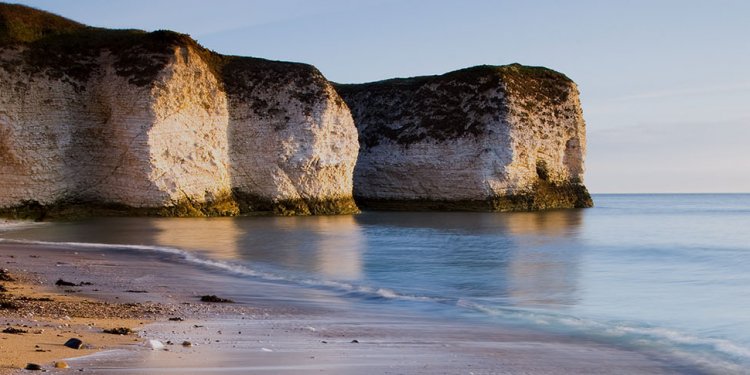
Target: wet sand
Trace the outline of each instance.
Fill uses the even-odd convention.
[[[11,295],[31,297],[45,296],[55,301],[24,301],[29,305],[18,310],[0,310],[0,324],[45,329],[44,334],[0,335],[0,346],[9,343],[8,357],[0,357],[0,366],[6,371],[37,361],[52,373],[68,371],[52,369],[53,361],[63,359],[73,368],[96,374],[153,374],[170,373],[193,374],[239,374],[252,373],[297,374],[312,372],[334,374],[364,373],[453,374],[640,374],[701,373],[660,354],[633,351],[609,345],[540,332],[431,318],[398,311],[383,311],[371,305],[364,307],[319,291],[254,280],[181,261],[180,257],[146,252],[0,243],[0,265],[26,284],[3,282]],[[80,336],[93,347],[83,351],[59,347],[70,336]],[[114,327],[126,327],[136,330],[136,334],[125,336],[104,335],[100,330]],[[238,303],[228,304],[200,302],[200,295],[215,295],[233,299]],[[149,340],[159,340],[167,350],[152,350],[144,344]],[[58,278],[84,286],[60,287],[53,285]],[[34,344],[54,350],[37,354],[31,350]],[[189,341],[192,346],[182,346],[182,341]]]

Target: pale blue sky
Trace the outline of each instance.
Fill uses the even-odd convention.
[[[361,82],[396,77],[442,73],[472,65],[518,63],[544,66],[563,72],[578,83],[588,128],[587,184],[592,192],[750,192],[750,0],[648,0],[638,1],[568,0],[464,1],[416,0],[291,0],[259,1],[136,0],[122,1],[80,0],[31,0],[19,2],[46,10],[92,25],[112,28],[169,29],[190,34],[206,47],[224,53],[312,63],[331,80],[339,82]]]

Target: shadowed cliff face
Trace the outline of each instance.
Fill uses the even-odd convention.
[[[3,182],[0,206],[10,215],[35,217],[104,214],[151,214],[177,216],[232,215],[262,211],[283,214],[332,214],[357,212],[352,196],[351,177],[358,149],[356,134],[349,111],[325,78],[309,65],[219,55],[198,45],[189,36],[168,31],[111,30],[89,27],[48,13],[17,5],[0,4],[0,135],[0,178]]]
[[[506,66],[479,66],[436,76],[396,79],[356,85],[337,85],[338,90],[351,109],[358,130],[361,147],[354,178],[354,190],[359,204],[364,208],[391,209],[482,210],[505,211],[592,206],[592,201],[583,184],[585,148],[585,126],[575,84],[562,74],[546,69],[513,64]]]

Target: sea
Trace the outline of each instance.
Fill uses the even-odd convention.
[[[631,194],[627,195],[594,195],[594,208],[524,213],[426,212],[385,212],[367,211],[357,215],[298,217],[249,217],[197,219],[168,218],[105,218],[80,221],[0,226],[0,243],[62,243],[72,247],[94,247],[123,251],[164,253],[215,272],[325,292],[367,309],[407,310],[414,314],[486,324],[513,326],[578,337],[637,350],[665,352],[700,366],[735,372],[750,368],[750,194]]]

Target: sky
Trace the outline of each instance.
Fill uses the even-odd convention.
[[[265,0],[139,0],[117,1],[85,0],[29,0],[17,2],[55,13],[89,25],[112,28],[167,29],[189,34],[204,46],[221,53],[309,63],[314,65],[330,80],[343,83],[364,82],[396,77],[437,74],[480,64],[502,65],[516,62],[527,65],[544,66],[564,73],[578,83],[587,129],[586,185],[592,193],[750,192],[750,1],[744,0],[512,0]]]

